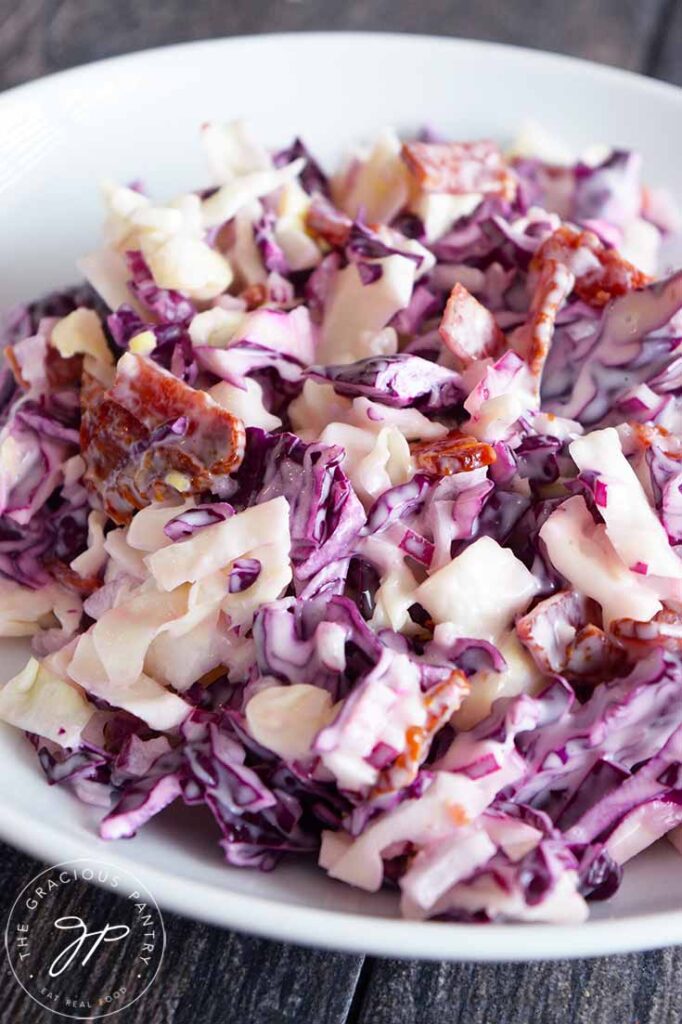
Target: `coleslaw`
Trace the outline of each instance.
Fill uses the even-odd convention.
[[[314,858],[330,877],[370,892],[393,886],[406,917],[451,920],[583,921],[590,903],[616,892],[625,862],[664,835],[682,850],[682,362],[682,270],[657,276],[662,243],[680,227],[669,197],[643,184],[638,154],[599,146],[574,157],[540,131],[528,127],[506,153],[492,140],[451,141],[428,130],[406,141],[387,129],[328,177],[302,141],[272,153],[237,123],[202,127],[209,186],[160,203],[137,184],[104,183],[104,243],[78,263],[86,283],[15,310],[6,319],[0,394],[0,636],[30,636],[33,652],[22,672],[0,688],[0,719],[26,732],[48,781],[101,809],[100,836],[126,839],[175,801],[209,808],[228,864],[270,870],[282,856]]]

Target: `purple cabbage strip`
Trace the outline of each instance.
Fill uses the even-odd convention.
[[[402,354],[390,356],[375,356],[344,365],[329,365],[322,367],[311,367],[305,375],[316,381],[331,383],[337,393],[351,397],[362,396],[395,408],[413,407],[429,413],[442,412],[454,409],[465,397],[460,375],[454,371],[414,355]]]

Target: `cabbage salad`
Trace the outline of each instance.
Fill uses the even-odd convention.
[[[32,637],[32,658],[0,691],[0,718],[26,733],[48,780],[98,808],[103,839],[128,838],[175,801],[208,808],[228,864],[270,870],[282,856],[314,858],[330,877],[370,892],[392,886],[409,918],[578,922],[588,917],[588,903],[615,893],[626,861],[664,835],[682,849],[682,271],[656,277],[660,244],[678,225],[666,194],[643,185],[637,153],[601,147],[576,156],[532,128],[506,153],[494,141],[451,141],[429,130],[404,143],[388,129],[329,178],[300,139],[284,150],[268,152],[237,123],[202,127],[210,186],[160,203],[140,185],[104,184],[105,243],[78,264],[87,283],[14,310],[6,319],[0,409],[0,635]]]

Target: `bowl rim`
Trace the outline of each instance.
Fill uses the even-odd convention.
[[[644,73],[563,53],[555,53],[543,49],[460,36],[440,36],[430,33],[370,31],[347,31],[303,30],[214,37],[155,46],[85,62],[0,90],[0,103],[16,97],[29,95],[31,91],[43,89],[46,83],[60,84],[85,73],[140,63],[147,60],[227,47],[267,47],[293,41],[299,43],[305,41],[306,45],[336,43],[340,40],[353,41],[375,45],[397,45],[412,42],[428,42],[435,47],[465,51],[473,49],[489,55],[513,53],[518,59],[529,60],[539,66],[544,63],[552,71],[558,66],[566,69],[581,70],[624,85],[679,101],[682,97],[682,86],[652,77]]]
[[[29,813],[2,806],[0,838],[8,844],[46,862],[96,855],[106,849],[108,862],[135,871],[145,880],[163,908],[191,918],[273,939],[348,952],[407,958],[471,961],[521,961],[602,955],[657,948],[682,942],[682,910],[671,910],[586,921],[578,925],[544,924],[491,924],[479,929],[468,924],[425,922],[306,906],[228,889],[217,891],[214,885],[183,877],[118,854],[117,849],[95,837],[85,840],[63,834],[55,825],[34,820]],[[609,82],[638,95],[644,93],[682,108],[682,87],[635,72],[577,57],[522,46],[461,37],[405,32],[315,30],[218,37],[159,46],[83,63],[1,91],[0,108],[44,91],[46,87],[66,85],[96,75],[163,60],[199,58],[206,51],[248,47],[265,50],[272,46],[291,45],[305,46],[336,45],[343,41],[379,48],[426,44],[446,51],[473,54],[489,59],[502,55],[546,69],[548,73],[581,72],[591,76],[596,85]]]

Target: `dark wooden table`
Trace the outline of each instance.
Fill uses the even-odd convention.
[[[144,998],[114,1019],[130,1024],[280,1024],[446,1024],[666,1024],[682,1020],[682,950],[669,949],[649,954],[525,965],[425,964],[328,953],[278,944],[194,923],[166,913],[167,952],[159,978]],[[218,35],[317,29],[394,30],[474,37],[570,53],[636,70],[682,85],[682,0],[381,0],[150,0],[0,0],[0,89],[79,63],[137,49]],[[2,960],[0,964],[0,1024],[31,1024],[57,1018],[27,999]],[[0,919],[3,925],[16,894],[41,868],[35,861],[8,847],[0,845]]]

